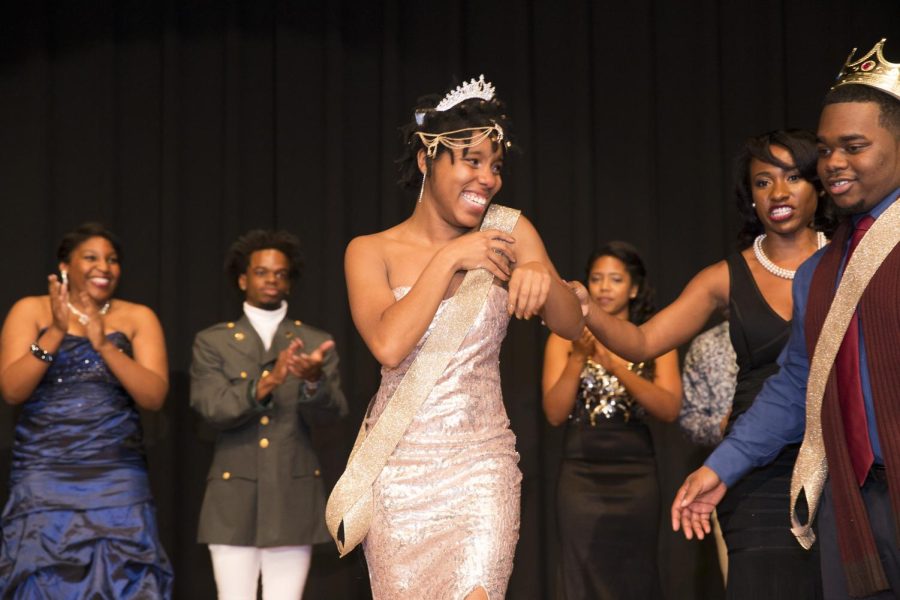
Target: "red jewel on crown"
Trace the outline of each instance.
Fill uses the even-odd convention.
[[[886,39],[882,38],[872,49],[855,61],[856,48],[850,53],[843,66],[832,89],[847,84],[862,84],[880,90],[900,100],[900,63],[892,63],[884,58],[883,49]]]

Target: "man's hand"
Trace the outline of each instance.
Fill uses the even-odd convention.
[[[676,494],[671,510],[671,514],[673,531],[683,530],[685,537],[690,540],[695,536],[701,540],[711,532],[710,515],[725,494],[727,487],[712,469],[703,466],[689,475]]]
[[[280,352],[274,366],[268,376],[262,378],[257,382],[256,393],[256,400],[261,401],[269,395],[274,389],[283,384],[290,372],[290,365],[294,359],[294,354],[302,348],[302,341],[298,338],[294,338],[286,348]]]
[[[291,374],[299,378],[309,382],[317,382],[321,377],[325,353],[335,347],[335,342],[332,340],[327,340],[310,353],[301,352],[297,354],[292,355],[288,364],[288,369]],[[295,340],[300,342],[298,350],[303,350],[304,346],[301,340]]]

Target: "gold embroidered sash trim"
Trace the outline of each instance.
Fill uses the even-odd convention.
[[[805,549],[811,548],[816,538],[811,526],[814,521],[821,496],[828,474],[828,468],[821,423],[822,403],[828,379],[841,343],[865,288],[884,260],[900,240],[900,201],[895,201],[875,222],[860,242],[846,267],[823,325],[811,361],[806,394],[806,431],[793,472],[790,491],[791,531]],[[804,491],[809,509],[807,523],[800,523],[795,510],[800,491]]]
[[[344,472],[330,495],[326,508],[326,523],[342,558],[365,538],[370,525],[372,513],[372,485],[382,470],[424,401],[458,349],[482,308],[493,283],[493,274],[483,269],[469,270],[456,293],[446,305],[431,333],[374,425],[367,433],[364,418]],[[484,217],[480,230],[495,229],[508,233],[512,231],[518,219],[520,211],[499,205],[491,205]]]

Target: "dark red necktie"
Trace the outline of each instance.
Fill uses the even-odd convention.
[[[868,432],[867,419],[860,374],[859,335],[859,317],[857,308],[852,317],[838,352],[835,365],[838,391],[848,451],[855,476],[860,486],[865,482],[868,472],[874,461],[874,457]],[[874,222],[874,218],[867,216],[859,221],[854,230],[848,250],[845,268],[859,242]]]

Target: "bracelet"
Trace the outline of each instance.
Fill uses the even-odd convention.
[[[31,354],[43,362],[50,364],[54,361],[54,357],[52,354],[47,352],[35,343],[32,343],[30,347]]]

